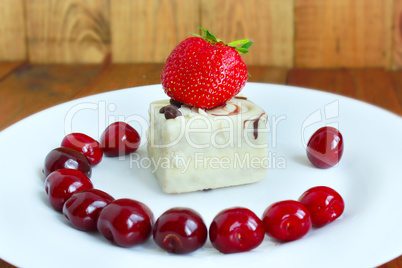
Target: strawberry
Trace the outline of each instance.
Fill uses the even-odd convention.
[[[239,53],[248,53],[247,49],[251,46],[252,42],[246,39],[232,42],[227,44],[213,36],[210,32],[204,29],[200,28],[203,32],[204,36],[198,35],[186,39],[179,44],[170,54],[162,71],[161,78],[162,85],[165,92],[168,96],[177,101],[192,106],[204,109],[210,109],[222,105],[231,98],[239,93],[246,83],[248,76],[247,68]]]

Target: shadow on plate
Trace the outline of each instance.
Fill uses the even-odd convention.
[[[306,166],[313,167],[313,166],[309,160],[306,155],[297,155],[293,157],[293,159],[296,163]]]

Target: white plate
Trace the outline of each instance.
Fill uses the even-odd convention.
[[[93,171],[92,180],[96,188],[106,191],[116,198],[132,198],[146,203],[153,211],[156,218],[168,208],[179,206],[191,207],[201,213],[207,225],[221,209],[236,206],[248,207],[260,216],[268,205],[274,202],[287,199],[296,199],[311,186],[322,185],[333,187],[343,196],[346,206],[343,216],[331,224],[320,229],[314,229],[305,237],[297,241],[279,244],[266,237],[262,245],[249,253],[225,255],[218,253],[208,241],[204,248],[186,256],[175,256],[167,254],[157,248],[151,238],[145,245],[128,248],[121,248],[113,245],[98,234],[90,234],[78,231],[71,227],[65,218],[50,207],[44,189],[41,170],[45,156],[51,149],[58,147],[64,135],[70,132],[83,132],[97,139],[108,124],[118,120],[127,121],[142,132],[146,129],[148,117],[147,111],[150,101],[166,98],[160,85],[141,87],[100,94],[68,102],[43,111],[27,118],[0,133],[0,257],[16,266],[29,267],[129,267],[137,266],[156,267],[163,263],[165,267],[233,267],[352,267],[366,267],[379,265],[402,254],[402,193],[402,139],[402,123],[400,117],[370,105],[337,95],[298,88],[264,84],[248,83],[242,93],[264,108],[269,115],[271,133],[268,138],[270,147],[271,167],[265,180],[251,185],[177,195],[163,194],[145,161],[146,149],[144,145],[130,158],[105,158]],[[331,123],[339,128],[344,137],[345,149],[341,162],[336,168],[321,170],[313,167],[308,161],[305,154],[304,143],[317,128]]]

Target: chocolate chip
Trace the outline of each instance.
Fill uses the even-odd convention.
[[[163,106],[160,110],[160,113],[164,113],[166,119],[173,119],[177,117],[182,115],[182,114],[178,109],[178,108],[172,105],[168,105],[164,107]]]
[[[170,104],[178,108],[182,108],[180,107],[184,104],[181,102],[179,102],[173,99],[170,99]]]

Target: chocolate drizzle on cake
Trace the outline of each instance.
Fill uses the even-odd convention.
[[[241,96],[234,96],[234,98],[239,99],[247,100],[247,97]]]
[[[210,110],[218,108],[222,108],[226,107],[227,103],[226,105],[226,102],[222,104],[213,108],[209,109]]]
[[[164,114],[164,115],[167,120],[169,119],[173,119],[179,116],[182,116],[182,114],[178,108],[174,105],[168,105],[163,107],[162,107],[159,112]]]
[[[245,129],[245,126],[246,122],[250,121],[254,121],[253,124],[254,132],[253,130],[254,138],[257,139],[258,137],[258,127],[259,121],[261,118],[265,113],[263,113],[255,119],[251,119],[245,120],[243,125],[243,129]]]

